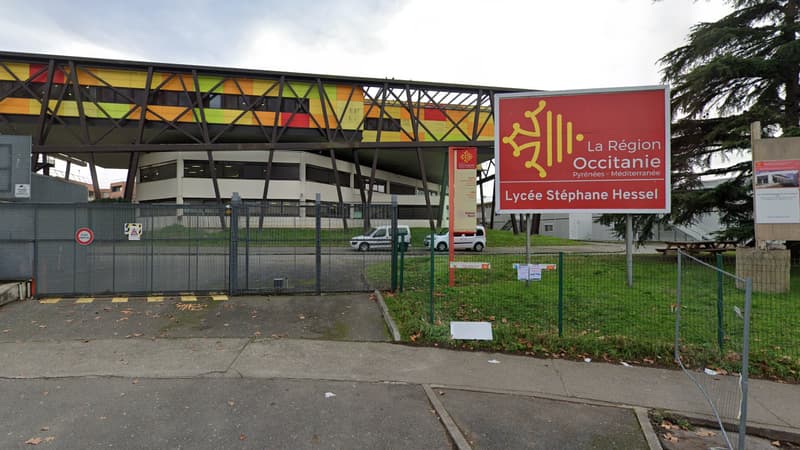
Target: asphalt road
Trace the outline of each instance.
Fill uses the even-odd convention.
[[[325,448],[370,449],[452,449],[454,444],[420,385],[312,380],[219,378],[171,379],[133,378],[68,378],[31,380],[0,380],[5,401],[0,416],[5,432],[0,435],[0,447],[6,449],[32,448],[27,442],[38,442],[41,448],[87,449],[110,448],[132,449],[151,448],[191,449],[314,449]],[[648,449],[635,415],[629,409],[488,393],[433,389],[473,449]]]
[[[66,299],[56,304],[42,304],[36,301],[10,303],[0,309],[0,342],[114,339],[201,338],[279,338],[363,341],[387,341],[389,337],[378,304],[367,294],[344,294],[346,295],[304,296],[237,297],[228,301],[212,301],[204,298],[196,302],[181,302],[175,298],[149,304],[145,299],[133,299],[125,303],[114,303],[108,299],[78,305],[73,299]]]
[[[46,295],[163,292],[196,292],[227,291],[229,284],[229,254],[227,248],[213,247],[202,247],[190,249],[178,247],[136,248],[117,249],[107,245],[80,248],[70,245],[40,245],[38,253],[39,267],[35,275],[38,294]],[[313,248],[275,247],[239,249],[238,287],[244,291],[285,293],[296,292],[313,292],[316,287],[316,256]],[[386,287],[388,277],[370,278],[367,268],[372,265],[389,263],[392,253],[378,251],[358,252],[343,248],[329,248],[325,247],[320,258],[321,290],[327,292],[363,291]],[[275,289],[275,279],[286,279],[282,288]]]

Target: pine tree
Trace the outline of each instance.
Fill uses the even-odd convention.
[[[720,237],[744,240],[753,236],[752,197],[750,150],[750,122],[761,121],[763,137],[800,135],[800,47],[798,13],[800,0],[728,0],[734,11],[716,22],[696,24],[691,30],[685,45],[668,53],[659,61],[663,68],[663,81],[671,85],[672,127],[672,214],[664,217],[640,216],[635,222],[640,240],[648,239],[656,223],[690,224],[698,221],[703,214],[717,212],[725,229]],[[713,187],[703,188],[701,177],[710,175],[724,176],[727,180]],[[624,220],[619,216],[604,216],[600,222],[614,225],[617,230],[624,230]],[[731,163],[729,158],[735,155],[748,155],[745,162]]]

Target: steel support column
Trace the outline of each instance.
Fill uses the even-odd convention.
[[[88,126],[82,99],[82,94],[78,80],[77,71],[74,61],[69,61],[70,72],[69,77],[72,83],[76,104],[78,111],[81,130],[81,138],[84,145],[91,146],[91,140],[89,135]],[[101,199],[101,193],[97,177],[94,152],[90,152],[89,164],[93,188],[95,195],[95,200]]]
[[[146,114],[149,102],[150,91],[153,75],[153,66],[148,66],[145,83],[145,87],[143,99],[140,105],[140,113],[137,134],[135,143],[138,145],[142,143],[145,125],[147,118]],[[133,195],[135,188],[135,178],[138,170],[139,158],[139,152],[132,152],[129,161],[129,165],[124,194],[124,199],[129,202],[133,200]]]

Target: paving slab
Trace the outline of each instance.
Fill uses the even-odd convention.
[[[39,448],[81,449],[98,448],[134,449],[152,448],[221,449],[249,449],[280,448],[303,449],[336,448],[393,449],[452,449],[449,438],[433,412],[421,386],[322,381],[220,379],[137,379],[82,378],[55,380],[0,380],[4,401],[0,416],[4,431],[0,435],[0,449],[34,449],[25,441],[40,438]]]
[[[30,378],[96,376],[120,376],[165,378],[170,377],[194,377],[226,372],[230,367],[247,343],[248,339],[171,339],[167,340],[131,339],[125,340],[68,341],[0,343],[0,352],[7,363],[0,365],[0,378]]]
[[[647,367],[627,367],[622,365],[601,363],[588,363],[554,359],[553,364],[563,381],[568,396],[623,404],[666,409],[678,412],[702,412],[706,415],[712,415],[707,401],[696,386],[682,371]],[[763,380],[750,380],[750,401],[748,407],[748,422],[756,424],[775,424],[798,428],[795,424],[800,419],[800,411],[791,407],[791,402],[800,399],[800,393],[796,386],[783,385]],[[711,396],[725,420],[735,424],[738,416],[739,378],[734,376],[708,376],[701,372],[692,373]],[[780,401],[772,402],[766,399],[778,397],[780,391],[791,397]]]
[[[268,339],[254,341],[245,349],[231,368],[244,377],[279,377],[305,379],[324,379],[378,381],[388,380],[424,384],[442,384],[465,387],[489,387],[493,389],[516,390],[530,392],[542,392],[567,395],[560,378],[549,360],[535,360],[527,357],[476,352],[465,352],[432,348],[422,348],[384,343],[354,343],[302,340]]]
[[[462,431],[469,444],[475,449],[630,449],[650,449],[633,409],[576,403],[523,396],[515,396],[446,389],[434,389],[446,409]]]

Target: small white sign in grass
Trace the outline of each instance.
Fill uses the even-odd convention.
[[[460,322],[454,321],[450,323],[450,333],[452,339],[471,340],[493,340],[492,328],[490,322]]]

